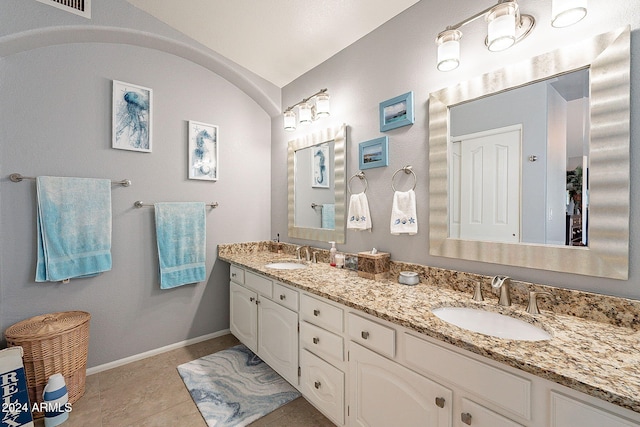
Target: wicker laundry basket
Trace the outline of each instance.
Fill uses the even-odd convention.
[[[75,403],[85,392],[86,367],[89,338],[89,330],[90,314],[82,311],[68,311],[36,316],[17,323],[9,327],[5,332],[8,346],[23,346],[23,361],[31,404],[43,402],[43,391],[50,376],[57,373],[61,373],[65,379],[70,404]],[[35,417],[42,417],[42,413],[33,412]]]

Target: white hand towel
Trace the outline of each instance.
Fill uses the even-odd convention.
[[[415,235],[418,230],[415,194],[413,190],[405,192],[396,191],[394,194],[392,207],[390,227],[391,234],[395,235],[404,234]]]
[[[369,208],[368,200],[364,192],[356,194],[352,194],[350,198],[347,221],[347,229],[362,231],[371,231],[372,225]]]

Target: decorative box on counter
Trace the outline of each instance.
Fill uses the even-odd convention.
[[[361,277],[374,280],[387,279],[390,268],[390,254],[382,252],[373,253],[369,252],[358,252],[358,275]]]

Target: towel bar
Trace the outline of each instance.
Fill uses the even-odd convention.
[[[134,207],[138,208],[147,207],[154,207],[154,205],[152,204],[146,204],[141,201],[135,201],[134,203]],[[205,205],[213,209],[217,208],[219,205],[219,203],[217,202],[212,202],[208,204]]]
[[[32,177],[22,176],[22,175],[18,173],[14,173],[9,176],[9,179],[13,182],[20,182],[26,179],[27,180],[35,180],[36,178],[37,177]],[[111,180],[112,184],[123,185],[121,186],[128,187],[132,184],[131,180],[125,179],[126,180],[115,181]]]

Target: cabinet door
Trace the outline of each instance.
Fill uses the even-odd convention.
[[[298,321],[298,314],[268,299],[261,297],[258,304],[258,331],[259,341],[257,354],[270,366],[292,384],[298,385],[298,333],[297,329]]]
[[[255,353],[257,353],[257,294],[231,281],[230,286],[230,330],[233,335]]]
[[[363,347],[351,342],[349,353],[349,370],[351,382],[351,392],[350,425],[365,426],[398,426],[447,427],[451,426],[452,406],[452,391]]]

